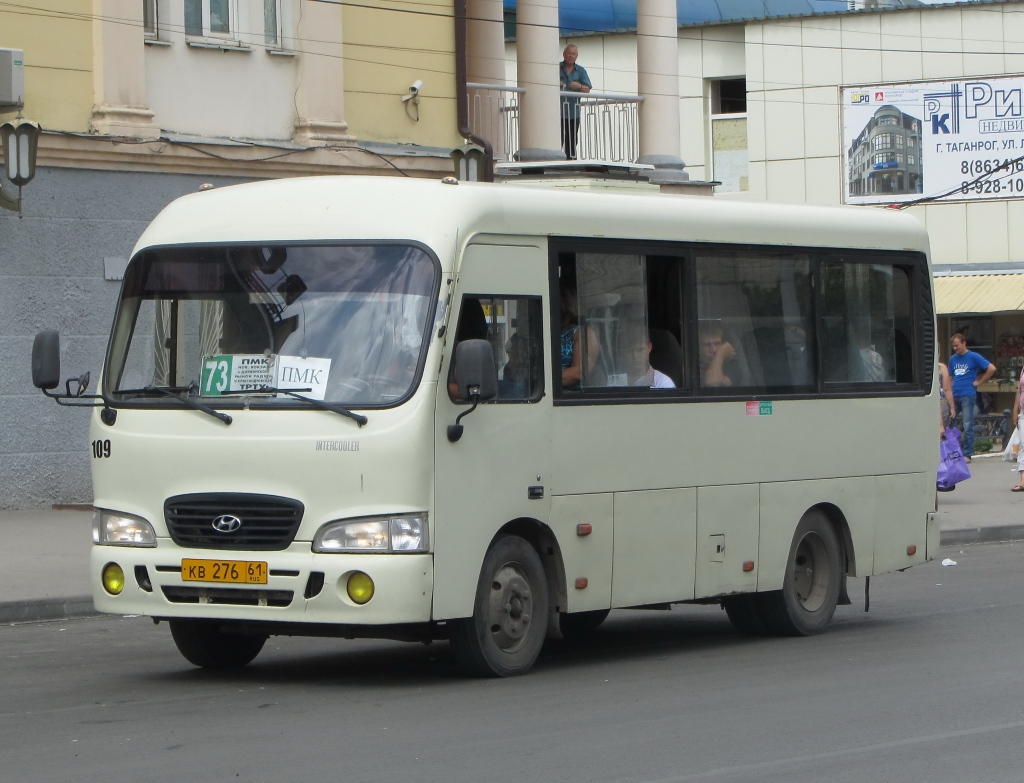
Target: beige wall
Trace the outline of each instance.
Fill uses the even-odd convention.
[[[383,0],[365,6],[347,5],[343,7],[345,38],[345,104],[350,133],[361,140],[373,140],[452,148],[463,144],[457,132],[453,9],[451,1],[404,3]],[[419,121],[414,120],[417,108],[401,101],[402,97],[409,94],[408,87],[417,80],[423,81],[418,108]]]
[[[1024,9],[1018,4],[973,7],[949,7],[750,24],[746,28],[746,41],[751,197],[771,201],[831,204],[842,203],[843,178],[839,96],[839,86],[1021,73],[1024,66]],[[929,229],[934,263],[1000,262],[1021,259],[1017,249],[1024,237],[1024,201],[1018,200],[937,203],[909,208]]]
[[[22,49],[24,53],[25,73],[25,99],[24,116],[41,124],[45,129],[87,132],[92,113],[93,96],[91,0],[33,0],[32,7],[42,10],[36,13],[12,13],[12,6],[0,5],[0,47]],[[0,114],[0,119],[7,119],[15,115],[6,111]]]

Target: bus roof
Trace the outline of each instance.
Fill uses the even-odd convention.
[[[552,187],[485,183],[448,184],[439,180],[390,177],[332,176],[271,180],[201,191],[175,200],[157,216],[141,237],[135,249],[161,245],[254,242],[348,241],[417,241],[430,247],[443,258],[452,256],[456,243],[478,233],[532,236],[563,236],[665,241],[681,241],[928,251],[926,228],[911,215],[870,207],[815,207],[726,200],[703,196],[668,195],[618,191],[595,192]]]

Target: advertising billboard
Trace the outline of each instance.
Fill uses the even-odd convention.
[[[841,89],[843,134],[844,202],[850,204],[904,203],[929,198],[948,200],[974,200],[1020,198],[1024,193],[1024,75],[982,79],[847,87]]]

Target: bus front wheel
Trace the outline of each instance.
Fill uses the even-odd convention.
[[[523,539],[516,536],[505,536],[496,540],[484,558],[475,598],[473,617],[450,621],[450,641],[457,659],[464,669],[477,676],[511,676],[526,673],[538,657],[546,635],[549,605],[547,580],[539,557],[533,547]]]
[[[259,653],[267,640],[267,636],[258,636],[234,634],[222,630],[221,622],[212,620],[204,620],[170,619],[169,623],[172,637],[180,653],[191,663],[199,667],[215,669],[230,669],[243,667],[252,661]]]
[[[758,595],[761,616],[770,630],[780,635],[803,636],[816,634],[825,630],[836,609],[842,578],[842,570],[839,541],[829,520],[822,511],[812,510],[804,515],[797,527],[789,554],[782,590]]]

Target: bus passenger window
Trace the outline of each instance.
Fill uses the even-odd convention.
[[[910,276],[905,268],[890,265],[847,262],[824,262],[822,266],[822,293],[824,360],[824,380],[828,383],[913,383],[912,310]]]
[[[811,335],[812,294],[809,257],[802,255],[760,253],[701,254],[696,260],[698,334],[697,339],[698,384],[706,390],[740,387],[750,389],[777,392],[812,388],[815,382],[813,369]]]
[[[532,402],[540,399],[543,392],[543,344],[541,299],[537,297],[503,297],[474,296],[464,297],[454,344],[469,339],[487,339],[492,345],[498,377],[498,396],[494,402]],[[465,402],[457,399],[458,390],[454,380],[457,369],[453,362],[449,382],[449,393],[453,401]]]

